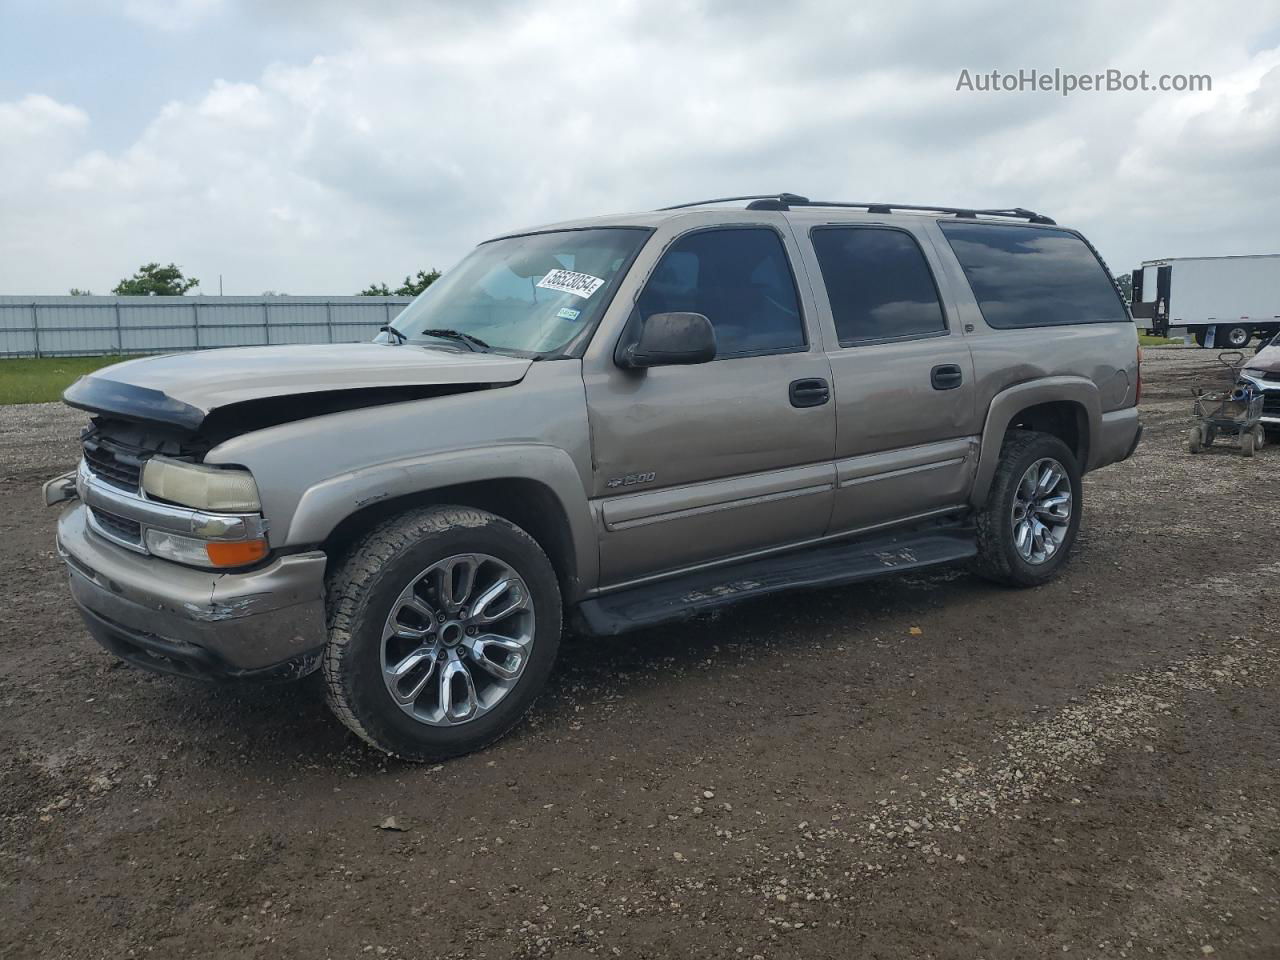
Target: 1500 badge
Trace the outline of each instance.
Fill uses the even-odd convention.
[[[609,478],[605,485],[610,488],[625,487],[652,482],[657,477],[655,472],[630,474],[623,477]]]

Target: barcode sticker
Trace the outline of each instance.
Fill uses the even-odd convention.
[[[602,279],[588,274],[561,269],[548,272],[536,286],[566,293],[585,299],[589,298],[606,282]]]

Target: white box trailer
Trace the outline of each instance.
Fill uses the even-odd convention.
[[[1158,335],[1166,335],[1171,327],[1186,327],[1200,346],[1242,348],[1255,336],[1268,337],[1280,332],[1280,254],[1265,255],[1161,259],[1144,262],[1132,275],[1133,295],[1132,312],[1138,325]]]

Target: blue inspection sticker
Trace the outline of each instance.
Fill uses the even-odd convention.
[[[557,317],[563,319],[572,321],[577,319],[581,311],[566,307],[560,309],[557,313]]]

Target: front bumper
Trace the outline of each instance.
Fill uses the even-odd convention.
[[[319,551],[283,556],[261,568],[241,573],[205,572],[127,550],[108,542],[89,528],[87,506],[77,502],[58,519],[57,547],[69,571],[71,592],[93,636],[106,648],[131,663],[155,671],[209,679],[241,677],[284,678],[303,676],[317,666],[326,637],[323,590],[326,555]]]
[[[1240,380],[1251,385],[1263,396],[1263,403],[1260,418],[1261,423],[1266,427],[1274,429],[1280,427],[1280,386],[1272,375],[1264,379],[1248,373],[1242,373]]]

